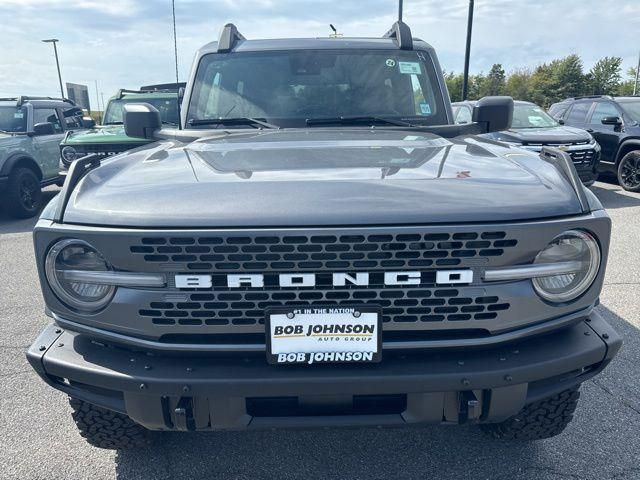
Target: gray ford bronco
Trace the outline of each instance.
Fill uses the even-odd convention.
[[[514,102],[508,97],[487,97],[475,104],[472,123],[455,126],[448,94],[434,50],[398,21],[383,38],[342,38],[246,40],[232,24],[225,27],[219,40],[198,51],[182,104],[181,129],[163,129],[157,110],[146,104],[125,105],[126,135],[156,140],[149,145],[109,158],[88,156],[73,162],[61,193],[44,210],[34,232],[36,257],[47,314],[52,320],[29,349],[28,360],[45,382],[68,395],[79,431],[94,446],[119,449],[147,444],[153,431],[192,431],[269,428],[422,424],[475,424],[497,438],[531,440],[557,435],[570,423],[578,401],[580,384],[598,374],[617,353],[622,340],[596,311],[609,249],[610,219],[594,195],[582,186],[568,154],[547,147],[537,154],[475,135],[509,128]]]
[[[15,98],[0,98],[0,207],[13,216],[19,218],[35,216],[42,206],[41,188],[59,182],[59,144],[66,132],[91,127],[93,123],[83,117],[83,111],[70,100],[47,97],[32,97],[23,96]]]

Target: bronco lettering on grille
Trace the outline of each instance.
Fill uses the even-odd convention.
[[[381,285],[393,286],[402,285],[420,285],[425,283],[438,284],[468,284],[473,283],[473,270],[444,270],[435,272],[406,271],[388,272],[365,272],[349,273],[343,272],[315,274],[311,273],[257,274],[201,275],[175,275],[175,284],[176,288],[205,289],[218,287],[237,288],[263,288],[267,285],[288,288],[323,286],[334,286],[339,287],[349,285],[358,286]]]

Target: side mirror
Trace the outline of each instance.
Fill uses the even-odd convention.
[[[33,131],[33,135],[35,136],[50,135],[55,134],[55,129],[53,124],[49,122],[44,122],[42,123],[38,123],[34,125]]]
[[[472,118],[474,122],[484,124],[487,133],[508,130],[511,126],[513,115],[514,103],[512,98],[507,96],[488,96],[480,99],[473,108]]]
[[[606,116],[601,119],[601,123],[604,125],[609,125],[618,126],[622,125],[622,120],[620,117],[616,116]]]
[[[162,127],[161,119],[159,111],[151,105],[146,103],[133,103],[129,104],[124,104],[123,108],[124,126],[125,132],[127,136],[138,138],[153,139],[154,132]]]
[[[95,127],[96,124],[94,120],[90,117],[83,117],[82,120],[82,124],[83,128],[85,128],[89,129]]]

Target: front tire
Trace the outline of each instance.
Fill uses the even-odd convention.
[[[527,405],[516,415],[501,423],[480,425],[481,429],[490,436],[497,439],[508,440],[529,441],[550,438],[563,432],[573,418],[573,414],[576,408],[580,394],[578,386],[553,396]]]
[[[4,195],[3,202],[7,213],[15,218],[28,218],[37,214],[42,206],[42,193],[39,180],[36,174],[30,168],[16,168],[10,172],[7,188]]]
[[[72,416],[81,435],[92,446],[105,449],[121,450],[144,447],[151,444],[151,432],[135,422],[125,415],[102,408],[74,398],[69,397],[69,402],[73,410]]]
[[[633,151],[626,154],[619,163],[617,173],[618,182],[626,191],[635,192],[640,192],[640,151]]]

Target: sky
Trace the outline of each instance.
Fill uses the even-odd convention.
[[[57,38],[63,81],[89,85],[92,105],[96,100],[96,80],[99,93],[107,100],[119,88],[136,88],[146,84],[172,82],[175,78],[171,0],[0,0],[0,97],[24,94],[39,95],[60,95],[53,48],[41,39]],[[623,71],[636,66],[640,44],[640,0],[476,0],[470,69],[472,73],[487,72],[493,63],[501,63],[507,71],[525,67],[532,68],[549,60],[575,53],[581,56],[587,70],[602,56],[623,57]],[[175,0],[177,22],[178,68],[180,81],[186,80],[195,51],[204,44],[217,39],[224,23],[233,22],[246,38],[323,37],[330,33],[330,22],[345,36],[381,36],[397,18],[397,0]],[[444,70],[461,72],[463,68],[468,0],[404,0],[404,19],[410,26],[414,35],[434,45]]]

